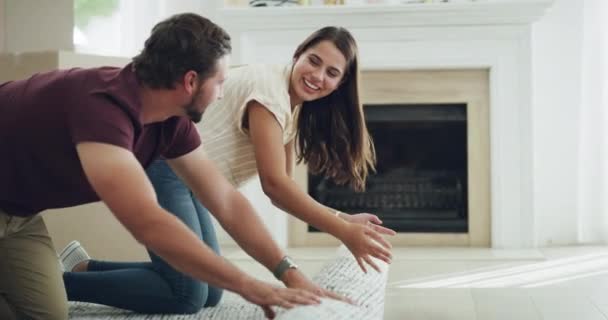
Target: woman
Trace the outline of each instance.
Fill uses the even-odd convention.
[[[366,213],[349,215],[321,205],[300,189],[291,178],[293,157],[296,150],[298,160],[307,163],[312,173],[324,175],[339,184],[347,184],[358,190],[363,190],[368,172],[374,168],[375,158],[372,144],[366,128],[358,90],[359,75],[356,42],[348,31],[338,27],[325,27],[312,34],[296,49],[292,63],[286,66],[252,65],[231,69],[226,81],[224,98],[209,106],[199,127],[204,147],[209,156],[233,184],[238,186],[258,174],[264,191],[276,206],[315,227],[340,239],[354,255],[361,268],[366,272],[366,264],[379,271],[371,256],[390,263],[391,258],[390,245],[380,234],[393,235],[394,231],[380,226],[381,221],[374,215]],[[111,263],[89,260],[83,250],[74,243],[75,254],[63,260],[72,261],[65,269],[73,271],[106,271],[119,272],[123,269],[139,268],[144,272],[158,273],[167,283],[167,288],[172,288],[178,305],[188,306],[182,309],[157,302],[152,310],[147,310],[145,300],[120,297],[123,302],[120,307],[142,312],[167,313],[192,313],[205,306],[213,306],[220,300],[221,290],[195,281],[176,271],[150,251],[152,262],[140,264]],[[203,207],[163,160],[158,160],[146,170],[157,193],[160,204],[181,219],[211,247],[219,253],[215,234],[207,210]],[[291,287],[310,288],[308,283],[297,283],[297,279],[281,279]],[[63,279],[74,277],[74,273],[67,272]],[[137,306],[129,305],[129,301],[139,302]],[[66,281],[66,287],[75,282]]]
[[[357,190],[362,190],[369,170],[373,169],[375,160],[372,144],[367,131],[359,98],[358,85],[359,75],[356,43],[348,31],[342,28],[326,27],[315,32],[296,49],[292,64],[285,66],[251,65],[231,70],[225,84],[226,97],[209,107],[199,128],[206,152],[235,185],[240,185],[258,173],[264,191],[274,204],[307,223],[340,239],[353,253],[364,271],[366,263],[376,268],[370,256],[389,261],[390,254],[371,239],[391,247],[378,233],[393,234],[391,230],[376,225],[368,226],[367,222],[380,223],[376,216],[368,214],[350,215],[339,213],[316,202],[298,187],[291,178],[292,169],[290,164],[297,143],[298,161],[304,161],[312,173],[325,175],[340,184],[349,184]]]

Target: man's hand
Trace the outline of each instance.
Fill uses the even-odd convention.
[[[396,233],[394,230],[381,226],[382,222],[375,214],[366,213],[352,214],[340,213],[340,217],[349,222],[362,224],[366,225],[370,225],[374,230],[382,234],[389,235],[395,235]]]
[[[292,288],[296,288],[306,290],[311,292],[317,295],[317,296],[330,298],[352,304],[355,304],[351,299],[344,297],[333,292],[325,289],[319,286],[311,281],[300,271],[296,269],[289,269],[284,272],[281,278],[281,280],[287,287]]]
[[[371,223],[364,224],[348,222],[342,231],[339,238],[353,254],[357,262],[363,271],[367,272],[364,262],[372,267],[378,272],[382,271],[372,259],[374,257],[390,264],[391,263],[392,255],[389,250],[392,247],[388,241],[384,239],[380,233],[374,229],[374,225]]]
[[[244,298],[249,301],[260,306],[264,311],[267,318],[272,319],[277,315],[271,307],[276,306],[289,309],[297,305],[305,305],[320,304],[320,297],[309,290],[288,288],[279,288],[251,278],[238,293]]]

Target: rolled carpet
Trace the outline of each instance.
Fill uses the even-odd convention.
[[[380,260],[375,260],[382,272],[378,272],[368,267],[368,273],[362,272],[351,253],[342,245],[337,251],[336,258],[326,264],[318,274],[312,278],[314,282],[327,289],[347,297],[355,301],[355,306],[331,299],[323,298],[321,305],[307,306],[299,306],[288,310],[279,308],[276,319],[305,320],[333,319],[340,320],[364,319],[368,320],[377,319],[382,319],[384,311],[384,301],[388,270],[388,265]],[[263,311],[257,306],[248,302],[239,296],[227,292],[218,307],[206,308],[195,314],[187,315],[154,315],[138,314],[125,310],[99,305],[78,302],[70,304],[70,319],[79,320],[136,320],[140,319],[153,320],[186,320],[205,319],[224,320],[265,319]]]

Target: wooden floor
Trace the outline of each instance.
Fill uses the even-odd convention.
[[[394,248],[394,260],[390,266],[385,303],[385,319],[399,319],[484,320],[608,320],[608,247],[563,247],[532,250],[512,250],[449,248]],[[313,275],[336,253],[334,248],[298,248],[288,250],[296,259],[307,274]],[[226,256],[237,265],[260,278],[272,281],[272,275],[237,249],[225,249]]]

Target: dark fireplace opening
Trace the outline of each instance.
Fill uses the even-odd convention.
[[[309,174],[308,192],[315,199],[325,205],[347,213],[360,213],[365,212],[377,214],[385,225],[399,232],[435,232],[464,233],[468,232],[468,220],[467,137],[466,104],[400,104],[398,105],[365,105],[365,112],[368,128],[373,139],[377,155],[377,172],[368,177],[365,191],[358,193],[347,187],[337,185],[322,177]],[[318,232],[315,228],[309,226],[309,231]]]

